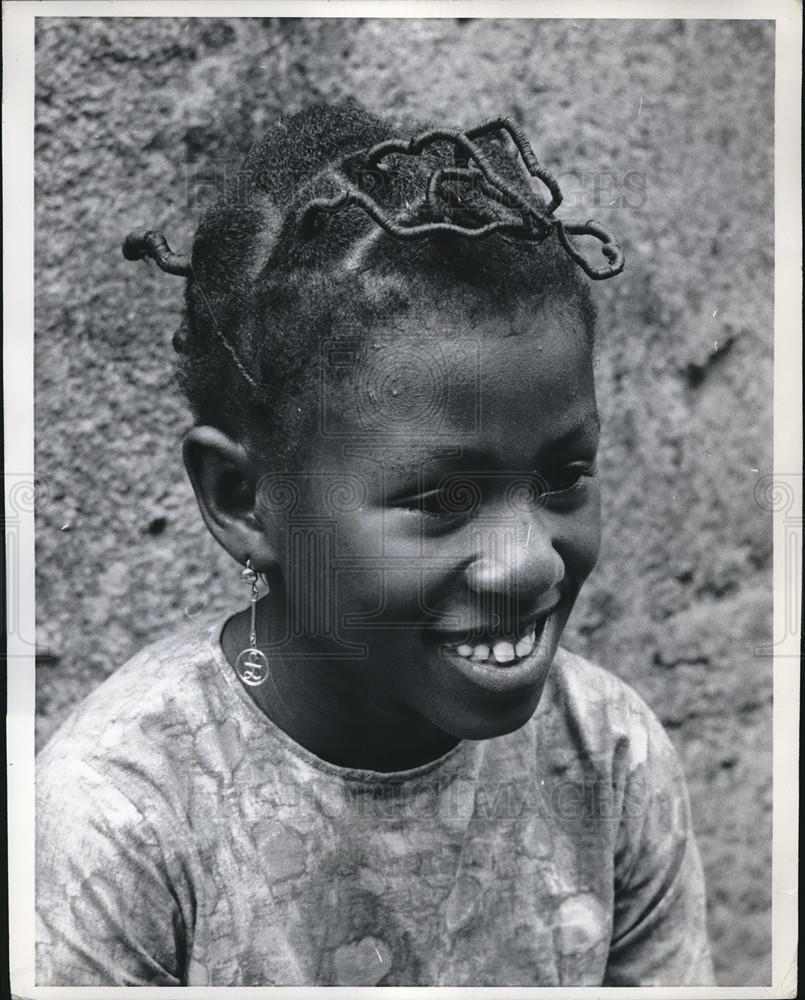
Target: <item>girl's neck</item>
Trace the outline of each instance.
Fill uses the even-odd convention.
[[[265,648],[277,638],[276,620],[265,599],[258,603],[258,641],[268,656],[270,669],[268,680],[260,687],[244,687],[259,709],[292,739],[317,757],[339,766],[384,772],[406,770],[435,760],[457,745],[457,739],[441,731],[399,704],[381,704],[363,696],[348,663],[323,657],[313,643],[288,642],[279,653]],[[223,651],[230,665],[234,665],[240,652],[249,645],[249,611],[242,611],[227,621],[221,637]]]

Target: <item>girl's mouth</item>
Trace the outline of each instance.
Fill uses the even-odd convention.
[[[501,636],[480,636],[471,643],[446,644],[441,647],[443,651],[457,655],[462,658],[485,664],[492,664],[503,667],[515,665],[527,657],[533,651],[538,635],[543,631],[547,616],[536,623],[532,623],[521,635]]]
[[[563,626],[563,613],[555,606],[550,612],[528,627],[520,635],[480,637],[472,642],[442,643],[440,649],[442,660],[456,670],[475,686],[488,692],[503,695],[533,689],[544,681],[554,656]]]

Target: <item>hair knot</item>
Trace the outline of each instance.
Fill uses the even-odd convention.
[[[397,240],[416,240],[449,233],[476,240],[497,231],[538,243],[555,230],[566,253],[594,280],[606,279],[623,271],[624,255],[613,235],[592,220],[585,223],[564,222],[553,214],[563,199],[557,180],[539,162],[522,129],[507,118],[495,118],[467,131],[433,128],[405,140],[387,139],[376,144],[359,157],[352,153],[341,165],[347,188],[331,198],[320,197],[310,200],[300,213],[300,231],[309,238],[321,229],[321,214],[334,214],[355,206],[367,213],[384,231]],[[377,195],[387,186],[390,174],[384,162],[393,155],[418,156],[437,142],[453,146],[452,163],[435,168],[429,175],[424,194],[391,217]],[[532,192],[525,194],[497,173],[475,140],[498,133],[509,134],[528,173],[546,185],[552,199],[547,204]],[[608,265],[593,267],[571,240],[570,235],[589,235],[600,241]],[[455,209],[462,205],[462,189],[464,199],[475,198],[475,225],[456,221]],[[482,195],[486,205],[479,206],[477,195]],[[418,221],[423,210],[427,221]],[[455,214],[445,214],[445,208],[453,209]]]

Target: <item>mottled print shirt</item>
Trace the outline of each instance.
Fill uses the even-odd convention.
[[[37,982],[41,985],[438,985],[465,986],[711,984],[702,874],[693,837],[685,782],[670,742],[644,702],[619,679],[573,654],[559,651],[539,707],[530,722],[510,735],[479,742],[467,741],[431,764],[394,774],[355,770],[326,763],[292,741],[256,708],[223,656],[218,624],[150,647],[123,666],[83,703],[40,755],[37,782]]]

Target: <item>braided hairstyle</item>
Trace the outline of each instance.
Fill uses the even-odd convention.
[[[614,238],[594,223],[565,223],[552,214],[562,197],[552,176],[539,165],[523,133],[506,118],[465,131],[408,125],[406,141],[397,138],[400,128],[353,103],[312,106],[276,124],[248,154],[237,199],[222,198],[201,218],[189,260],[171,252],[161,232],[131,233],[123,247],[128,260],[151,256],[164,271],[187,276],[185,319],[173,342],[179,356],[179,381],[197,423],[214,425],[241,439],[260,440],[287,461],[296,454],[306,418],[306,393],[320,376],[321,342],[337,330],[362,337],[389,317],[446,299],[446,289],[483,298],[494,308],[509,308],[523,297],[573,299],[590,341],[594,333],[594,309],[588,286],[578,268],[595,280],[620,272],[624,259]],[[580,233],[600,239],[608,265],[595,270],[570,238]],[[552,197],[548,205],[526,179],[521,165],[505,143],[507,132],[530,173],[547,187]]]

